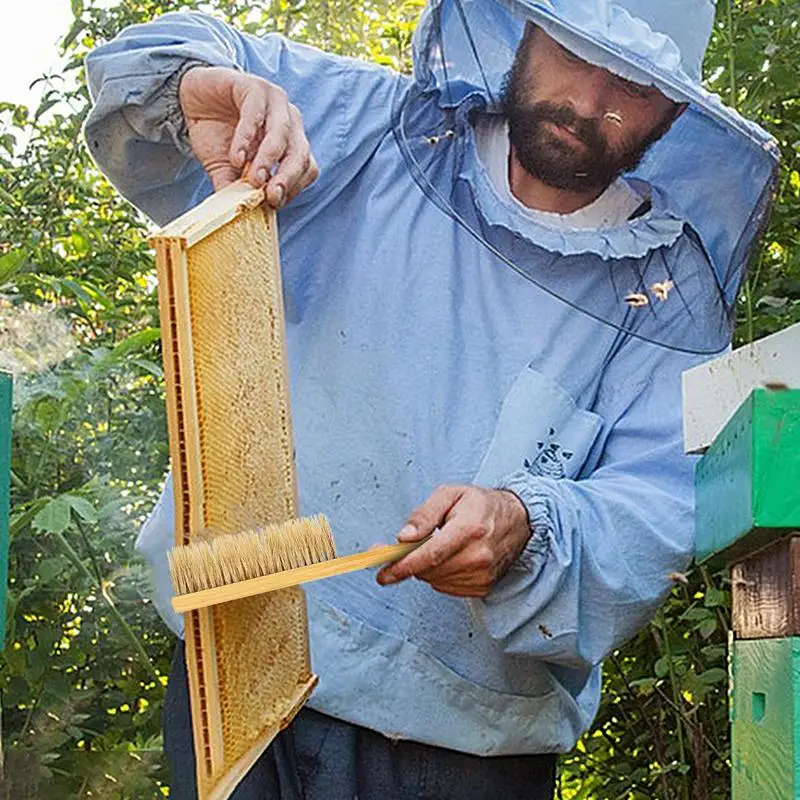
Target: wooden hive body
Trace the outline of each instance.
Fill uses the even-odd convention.
[[[158,271],[160,312],[167,393],[169,436],[175,495],[175,541],[182,546],[202,535],[223,535],[265,524],[284,522],[298,515],[275,213],[263,205],[263,192],[240,182],[218,193],[153,236]],[[292,719],[317,683],[310,668],[305,598],[301,589],[293,588],[194,611],[184,614],[187,663],[200,800],[226,799],[278,732]]]

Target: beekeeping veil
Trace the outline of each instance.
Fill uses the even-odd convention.
[[[701,85],[701,69],[714,18],[714,5],[707,0],[429,0],[414,37],[414,85],[393,108],[393,133],[415,180],[428,197],[503,263],[549,294],[620,331],[671,348],[698,353],[718,352],[729,342],[736,294],[742,281],[749,254],[767,216],[777,162],[777,150],[769,135],[709,94]],[[537,26],[574,54],[625,79],[658,88],[668,99],[689,105],[667,134],[652,147],[632,175],[626,177],[647,202],[643,211],[624,225],[605,230],[566,229],[523,223],[496,194],[492,199],[488,178],[479,165],[462,162],[446,165],[441,152],[452,142],[473,136],[471,122],[477,113],[500,113],[503,86],[528,23]],[[605,298],[579,299],[561,273],[564,260],[603,273]],[[671,249],[684,233],[694,242],[701,259],[670,258]],[[669,288],[667,300],[653,292],[654,285]]]

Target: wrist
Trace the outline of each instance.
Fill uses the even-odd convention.
[[[511,520],[510,527],[515,546],[516,556],[521,552],[527,543],[532,533],[531,528],[528,510],[525,504],[518,494],[512,490],[507,488],[499,488],[498,491],[502,494],[506,496]]]
[[[548,481],[535,479],[525,470],[520,470],[506,476],[496,485],[497,489],[511,493],[521,502],[526,511],[527,530],[525,534],[525,540],[515,562],[518,567],[528,572],[535,571],[545,558],[548,551],[555,524],[552,512],[552,499],[544,485]]]
[[[191,95],[194,91],[200,76],[199,70],[208,68],[212,66],[204,62],[196,61],[187,61],[181,67],[172,77],[170,80],[173,84],[179,106],[185,117],[187,102],[187,97]]]
[[[185,77],[197,67],[205,67],[210,66],[204,62],[195,60],[187,60],[170,76],[164,87],[163,93],[165,105],[165,122],[172,131],[178,149],[187,155],[192,153],[188,137],[188,127],[181,97],[181,91]]]

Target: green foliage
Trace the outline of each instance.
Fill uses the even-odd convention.
[[[689,800],[722,800],[729,797],[727,678],[726,645],[730,597],[719,576],[713,577],[701,568],[689,577],[676,575],[676,588],[653,622],[606,662],[603,701],[593,729],[580,743],[577,751],[566,759],[562,771],[563,798],[613,798],[617,800]]]
[[[0,668],[7,779],[0,798],[54,797],[141,798],[164,796],[168,780],[161,755],[160,710],[172,641],[149,603],[144,567],[132,551],[132,541],[166,471],[167,451],[155,281],[142,218],[117,196],[95,169],[82,144],[80,131],[89,103],[80,68],[85,53],[126,26],[178,8],[209,8],[254,35],[275,30],[330,50],[407,69],[411,32],[422,2],[273,0],[257,4],[242,0],[70,0],[75,20],[62,43],[68,62],[63,76],[49,77],[38,109],[0,104],[0,364],[17,372],[13,450],[9,633]],[[601,800],[713,800],[729,797],[726,674],[727,591],[723,578],[698,571],[677,586],[657,619],[606,664],[604,696],[594,729],[562,764],[561,796]],[[738,307],[740,343],[800,320],[800,106],[794,48],[798,32],[798,0],[719,0],[717,25],[707,63],[710,87],[775,133],[784,154],[773,219]]]
[[[774,135],[782,152],[782,163],[778,180],[773,216],[763,246],[753,260],[751,275],[740,297],[738,343],[751,341],[800,321],[800,233],[797,222],[800,216],[800,91],[798,87],[796,54],[800,5],[796,0],[738,0],[724,0],[718,4],[717,25],[707,61],[710,88],[748,117],[758,121]]]

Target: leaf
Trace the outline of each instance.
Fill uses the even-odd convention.
[[[706,620],[713,615],[712,611],[703,607],[692,607],[685,612],[682,616],[683,619],[692,622],[697,622]]]
[[[34,119],[37,120],[44,114],[60,102],[59,98],[54,99],[44,100],[40,103],[35,114]]]
[[[98,520],[104,520],[117,515],[130,501],[125,498],[117,498],[101,506],[97,513]]]
[[[139,367],[143,370],[149,373],[158,379],[163,379],[164,376],[162,368],[156,363],[146,359],[134,358],[129,362]]]
[[[657,678],[648,677],[646,678],[638,679],[630,682],[631,687],[637,689],[642,695],[650,695],[658,682]]]
[[[63,572],[65,564],[63,558],[49,558],[41,562],[38,566],[36,573],[42,583],[48,583]]]
[[[716,631],[717,625],[716,618],[712,617],[701,622],[697,627],[698,632],[703,639],[707,639]]]
[[[6,151],[9,155],[13,157],[15,148],[17,141],[13,134],[7,133],[0,136],[0,144]]]
[[[714,685],[720,683],[726,682],[728,678],[728,674],[727,671],[721,668],[711,668],[701,673],[698,677],[705,685]]]
[[[98,515],[95,509],[89,501],[82,497],[74,495],[66,494],[62,496],[69,504],[74,511],[84,520],[88,522],[93,523],[98,520]]]
[[[1,200],[9,204],[10,206],[17,207],[19,206],[19,201],[10,193],[6,190],[0,187],[0,200]]]
[[[20,534],[27,526],[31,524],[33,520],[39,512],[46,501],[43,497],[32,503],[30,508],[13,514],[10,521],[10,535],[11,539]]]
[[[80,19],[75,19],[68,33],[63,40],[60,46],[65,50],[70,46],[87,25]]]
[[[70,521],[70,510],[71,506],[64,496],[59,496],[49,500],[45,506],[38,512],[33,521],[33,526],[38,530],[45,533],[62,533],[68,528]]]
[[[764,295],[757,300],[756,306],[761,306],[773,309],[777,309],[784,308],[789,302],[789,297],[776,297],[769,295]]]
[[[88,306],[92,306],[94,302],[94,298],[86,291],[86,289],[73,279],[69,278],[64,278],[59,281],[60,285],[66,288],[80,300]]]
[[[654,671],[657,678],[662,678],[666,677],[669,673],[670,669],[669,660],[666,656],[663,656],[657,660],[654,666]]]
[[[160,328],[149,327],[129,336],[125,339],[117,344],[112,350],[101,358],[99,360],[95,366],[95,370],[101,370],[106,368],[125,359],[129,355],[148,346],[160,338]]]
[[[17,249],[9,252],[0,257],[0,286],[6,284],[19,270],[24,263],[27,257],[27,252],[21,249]]]
[[[712,587],[707,590],[704,602],[704,604],[707,608],[722,607],[727,606],[728,596],[726,591]]]

